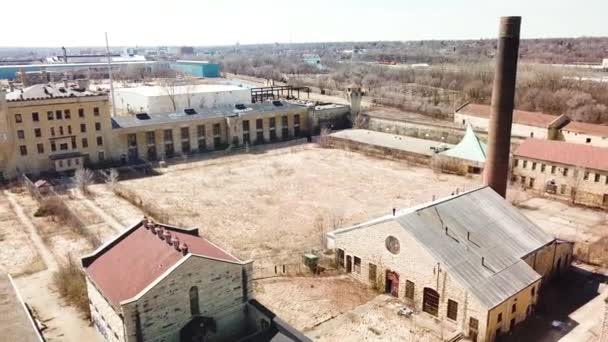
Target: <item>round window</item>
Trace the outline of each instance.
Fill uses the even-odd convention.
[[[400,245],[399,241],[396,237],[392,236],[388,236],[385,242],[387,250],[388,250],[393,254],[398,254],[400,249]]]

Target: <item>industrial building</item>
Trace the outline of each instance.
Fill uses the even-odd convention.
[[[142,160],[152,161],[171,158],[178,155],[187,155],[225,148],[229,146],[250,145],[282,141],[307,136],[310,125],[307,107],[280,101],[262,103],[200,110],[189,109],[181,112],[158,114],[143,113],[129,116],[117,116],[112,119],[112,131],[115,147],[112,153],[114,158],[127,162]]]
[[[212,108],[226,106],[232,106],[236,104],[251,104],[251,89],[241,85],[219,84],[188,84],[172,83],[153,86],[144,86],[121,88],[117,88],[114,95],[116,99],[115,104],[118,110],[123,113],[134,113],[145,112],[150,114],[169,113],[178,111],[182,111],[187,108],[199,109]]]
[[[89,163],[95,164],[106,161],[110,156],[111,133],[110,106],[108,95],[104,92],[89,91],[86,82],[80,83],[39,84],[7,93],[0,89],[0,164],[0,179],[13,178],[20,172],[61,171],[73,170]]]
[[[335,250],[337,265],[358,280],[401,299],[416,312],[435,317],[455,331],[473,341],[493,341],[499,336],[507,333],[531,316],[542,293],[544,284],[551,278],[567,270],[572,260],[573,244],[548,235],[489,187],[484,187],[403,210],[394,210],[392,214],[328,233],[328,247]]]
[[[207,61],[187,60],[178,60],[171,65],[172,69],[180,73],[199,78],[216,78],[221,77],[220,69],[220,65],[216,63],[211,63]]]
[[[534,139],[528,139],[516,149],[513,155],[512,179],[528,191],[534,192],[579,204],[595,207],[608,208],[608,148],[557,141],[553,141]]]
[[[82,78],[108,78],[108,62],[87,62],[85,63],[66,63],[44,64],[8,65],[0,65],[0,79],[14,80],[18,78],[19,73],[25,74],[28,73],[41,73],[46,72],[50,76],[59,74],[63,76],[66,74],[72,75],[73,79]],[[116,61],[110,63],[114,72],[118,72],[134,66],[146,68],[152,70],[157,63],[153,61]],[[54,78],[59,81],[58,77]]]
[[[252,298],[253,288],[252,279],[253,261],[242,261],[199,235],[197,228],[182,228],[155,223],[144,218],[89,255],[82,258],[82,264],[85,271],[92,323],[105,341],[117,342],[156,341],[227,341],[231,340],[248,341],[311,341],[302,334],[278,318],[268,309]]]

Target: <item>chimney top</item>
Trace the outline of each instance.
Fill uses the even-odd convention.
[[[186,243],[182,243],[180,246],[181,252],[182,250],[183,255],[186,255],[188,252],[188,245]]]

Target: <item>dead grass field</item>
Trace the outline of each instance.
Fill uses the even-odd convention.
[[[164,175],[120,182],[145,201],[151,201],[160,207],[180,224],[199,227],[203,235],[229,248],[243,258],[259,258],[280,252],[290,254],[321,246],[321,233],[317,222],[322,220],[325,231],[359,222],[389,213],[393,207],[404,208],[442,196],[448,195],[458,187],[470,189],[479,183],[479,179],[434,173],[431,169],[409,165],[405,162],[384,160],[342,150],[317,148],[312,145],[275,150],[267,154],[237,156],[179,165],[164,171]]]
[[[375,297],[377,293],[347,276],[334,277],[304,278],[297,277],[275,278],[256,281],[255,286],[255,297],[280,317],[298,329],[303,330],[308,330],[322,323],[351,310]]]
[[[15,198],[19,204],[23,207],[25,213],[32,221],[38,230],[39,235],[52,252],[56,259],[60,262],[66,262],[69,257],[73,257],[78,258],[91,252],[94,248],[83,237],[78,235],[70,228],[67,225],[54,220],[52,216],[46,217],[35,217],[34,214],[39,207],[38,203],[27,191],[23,191],[16,194]]]
[[[19,221],[11,207],[9,202],[0,191],[0,271],[11,273],[14,277],[34,273],[45,269],[46,266],[29,238],[25,228]]]

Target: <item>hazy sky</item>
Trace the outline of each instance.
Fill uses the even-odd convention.
[[[207,0],[82,0],[40,1],[2,0],[0,46],[65,46],[104,45],[104,31],[109,33],[111,45],[229,45],[238,41],[242,44],[284,42],[395,40],[492,38],[496,36],[498,17],[504,15],[519,15],[523,16],[522,37],[551,37],[608,36],[608,0],[513,0],[505,1],[483,0],[310,0],[306,1],[236,0],[211,1]]]

